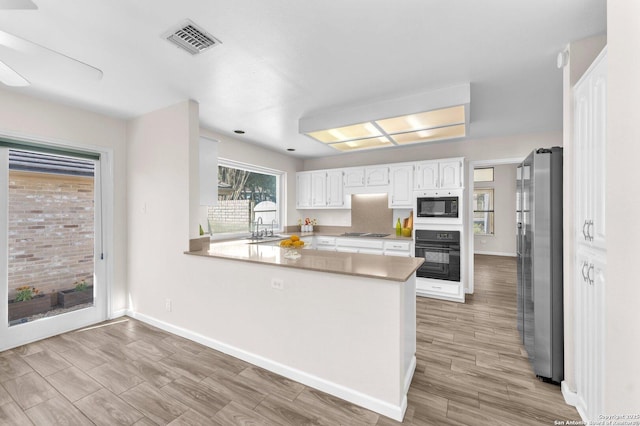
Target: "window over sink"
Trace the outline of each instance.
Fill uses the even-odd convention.
[[[243,235],[251,232],[256,222],[261,222],[263,229],[278,231],[282,231],[284,196],[282,181],[286,172],[224,159],[218,159],[218,204],[207,208],[207,227],[204,231],[209,233],[213,236],[226,236]]]

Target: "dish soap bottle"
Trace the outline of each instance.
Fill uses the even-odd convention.
[[[399,218],[398,218],[396,226],[396,236],[400,236],[401,234],[402,228],[401,223]]]

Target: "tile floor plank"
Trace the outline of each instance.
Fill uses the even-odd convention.
[[[165,424],[174,420],[188,410],[188,407],[147,383],[141,383],[141,384],[127,391],[120,395],[123,400],[152,420],[159,424]]]
[[[59,392],[71,402],[74,402],[103,388],[101,385],[89,376],[76,367],[71,367],[46,377],[46,380]]]
[[[104,388],[83,398],[74,404],[92,421],[97,425],[111,426],[112,425],[131,425],[143,418],[143,414],[109,391]]]
[[[81,426],[90,426],[94,424],[86,417],[74,406],[63,397],[55,397],[31,408],[25,411],[32,422],[37,426],[64,426],[68,425]]]
[[[32,372],[3,383],[3,385],[15,402],[25,410],[60,395],[46,380],[35,372]]]

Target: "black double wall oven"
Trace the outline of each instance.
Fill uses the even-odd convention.
[[[460,231],[422,230],[416,228],[415,235],[415,258],[421,257],[426,260],[416,272],[417,277],[437,279],[452,281],[460,281]]]

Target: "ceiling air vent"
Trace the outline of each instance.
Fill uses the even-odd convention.
[[[175,29],[168,31],[164,36],[169,41],[193,55],[198,54],[221,43],[221,42],[196,25],[196,24],[189,20],[186,21],[186,22]]]

